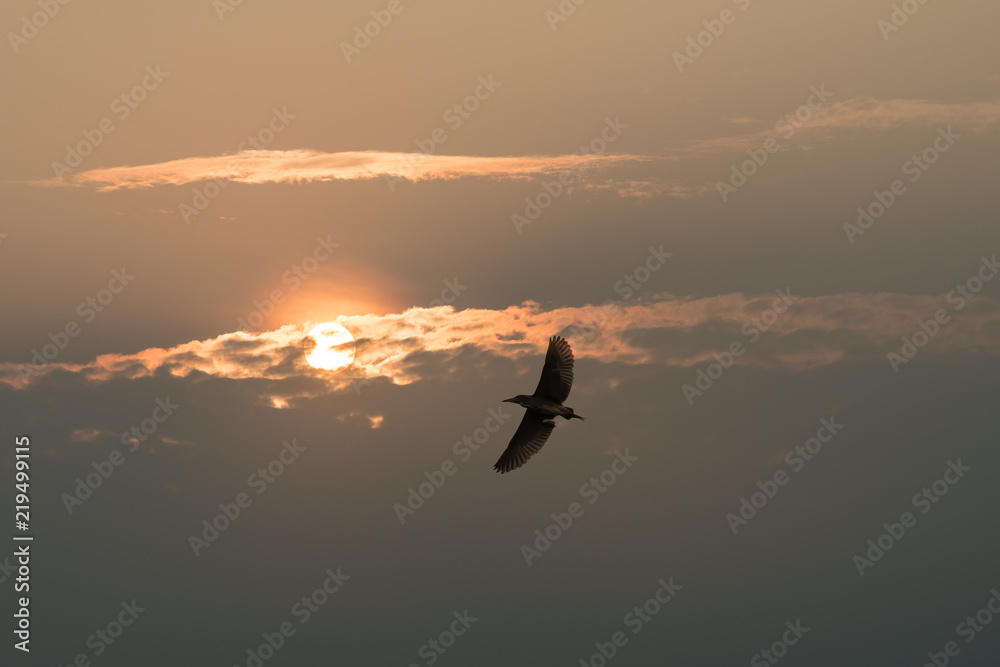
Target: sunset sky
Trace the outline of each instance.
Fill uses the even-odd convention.
[[[15,547],[0,552],[6,665],[190,665],[600,666],[695,665],[924,666],[941,654],[961,667],[995,667],[1000,653],[1000,449],[1000,303],[997,156],[1000,148],[1000,6],[986,2],[580,1],[461,3],[454,0],[83,2],[13,0],[5,4],[0,182],[0,422],[9,454],[2,458],[5,516],[14,514],[15,437],[31,438],[31,654],[14,649]],[[513,435],[524,409],[501,400],[535,389],[549,336],[564,335],[577,358],[570,404],[586,421],[561,422],[529,464],[502,477],[490,469]],[[100,639],[121,618],[122,634]]]

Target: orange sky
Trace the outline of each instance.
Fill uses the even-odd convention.
[[[7,439],[31,437],[31,504],[38,527],[31,593],[37,664],[147,665],[256,664],[251,655],[287,619],[295,629],[266,665],[573,665],[757,665],[797,619],[812,628],[781,664],[920,665],[955,636],[956,622],[981,609],[997,579],[1000,455],[996,446],[1000,324],[997,156],[1000,149],[1000,4],[980,1],[622,0],[436,0],[175,0],[170,2],[10,0],[0,10],[5,37],[0,104],[0,421]],[[491,467],[515,433],[524,410],[502,399],[533,390],[550,336],[565,336],[576,359],[569,405],[587,420],[562,421],[526,466],[501,477]],[[311,328],[332,321],[356,338],[354,362],[339,372],[310,367]],[[124,600],[148,609],[98,656],[87,638],[119,613]],[[917,521],[860,577],[854,559],[905,513]],[[341,567],[351,579],[303,624],[290,611]],[[952,658],[962,667],[995,664],[998,634],[990,627]],[[912,501],[959,462],[972,468],[925,515]],[[651,608],[660,581],[678,581],[684,589],[634,633],[628,610]],[[465,612],[479,619],[442,654],[429,645]],[[222,511],[218,539],[200,553],[189,546]],[[0,554],[0,588],[13,585],[10,566]],[[522,554],[545,539],[553,543],[528,564]],[[754,511],[737,535],[726,516]],[[397,505],[414,512],[401,526]]]

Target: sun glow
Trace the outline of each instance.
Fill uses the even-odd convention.
[[[309,365],[315,368],[326,370],[336,371],[344,368],[353,362],[356,348],[354,338],[346,328],[337,323],[330,322],[318,325],[310,331],[309,336],[316,341],[316,347],[307,355],[306,360]]]

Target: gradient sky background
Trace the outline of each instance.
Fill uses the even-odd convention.
[[[964,301],[947,294],[989,269],[998,250],[996,161],[1000,126],[1000,6],[985,2],[927,3],[891,32],[892,2],[588,2],[553,24],[559,2],[460,3],[411,0],[348,62],[343,47],[385,2],[70,2],[27,39],[15,38],[40,5],[20,0],[4,4],[0,258],[0,413],[8,452],[18,434],[32,438],[32,654],[15,652],[5,625],[4,664],[63,665],[84,653],[96,665],[238,665],[286,620],[297,630],[265,665],[428,665],[424,646],[464,610],[477,619],[435,665],[579,665],[620,630],[628,637],[609,665],[750,665],[797,620],[810,629],[781,661],[788,665],[920,665],[955,640],[960,667],[995,666],[1000,658],[1000,618],[969,638],[956,626],[983,609],[1000,583],[998,411],[999,280]],[[500,400],[534,390],[549,335],[566,335],[576,354],[576,384],[568,402],[588,421],[563,423],[526,467],[501,477],[492,470],[523,411]],[[311,326],[332,320],[346,326],[358,341],[355,364],[337,374],[307,366]],[[188,538],[243,491],[253,504],[197,556]],[[853,558],[909,510],[917,523],[861,577]],[[779,470],[791,478],[735,536],[725,518]],[[585,512],[529,567],[521,550],[575,501]],[[458,469],[402,526],[394,508],[449,459]],[[291,608],[339,567],[350,579],[303,625]],[[134,599],[145,611],[98,657],[87,639]],[[689,401],[683,390],[736,340],[747,349],[704,394]],[[117,449],[125,463],[69,513],[63,497]],[[247,479],[292,440],[306,449],[259,496]],[[830,418],[845,427],[797,472],[784,458]],[[924,515],[911,499],[959,460],[971,469]],[[624,619],[669,579],[683,588],[636,634]],[[908,363],[893,367],[888,357],[942,308],[948,320]],[[592,505],[580,489],[627,451],[638,460]],[[167,399],[180,406],[132,453],[121,439]],[[499,409],[512,416],[467,461],[453,449]],[[862,235],[844,231],[898,178],[905,190]],[[67,175],[53,169],[106,118],[113,129]],[[81,327],[54,359],[25,378],[32,356],[71,322]],[[91,319],[80,307],[123,269],[135,278]],[[757,338],[743,328],[773,305],[778,289],[799,297]],[[527,226],[511,219],[561,177],[570,184]],[[717,184],[762,150],[768,160],[724,199]],[[320,240],[337,248],[303,281],[286,280]],[[249,332],[238,325],[277,290],[283,301]],[[276,117],[288,117],[258,153],[238,152]],[[233,179],[195,216],[188,210],[220,175]],[[936,142],[947,148],[925,172],[906,164]],[[459,125],[448,111],[478,89],[482,99]],[[680,69],[674,57],[700,35],[707,47]],[[4,616],[11,625],[13,578],[2,569]],[[117,99],[145,80],[144,99],[130,109]],[[653,249],[671,255],[657,271],[643,272]],[[433,156],[411,154],[440,127]],[[12,456],[3,457],[4,484],[13,484]]]

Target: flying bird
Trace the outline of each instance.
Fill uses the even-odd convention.
[[[560,416],[567,420],[575,418],[583,420],[573,409],[562,405],[569,395],[573,380],[573,369],[574,357],[569,344],[563,337],[553,336],[549,343],[539,383],[532,396],[520,395],[504,400],[525,407],[526,411],[512,439],[493,468],[502,474],[519,468],[544,445],[556,425],[551,419]]]

